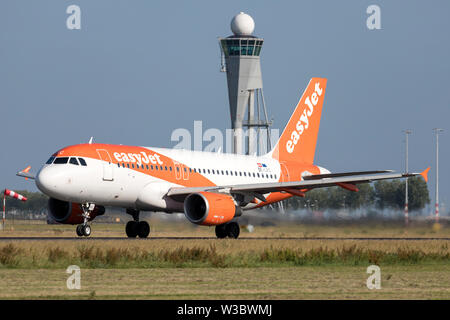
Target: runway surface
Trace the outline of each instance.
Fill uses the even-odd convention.
[[[90,238],[82,237],[0,237],[0,242],[9,241],[24,241],[28,240],[35,241],[70,241],[74,240],[83,241],[95,241],[99,240],[106,241],[119,240],[140,241],[163,240],[214,240],[218,238],[214,237],[150,237],[145,239],[121,237],[88,237]],[[408,241],[418,241],[443,240],[450,241],[450,238],[446,237],[441,238],[437,237],[363,237],[280,237],[241,237],[236,240],[306,240],[310,241],[326,240],[332,241],[341,240],[368,241],[397,241],[401,240]]]

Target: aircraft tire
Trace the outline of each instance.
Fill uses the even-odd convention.
[[[238,223],[236,222],[229,222],[231,223],[227,223],[225,226],[226,233],[229,238],[232,238],[237,239],[239,236],[240,232],[240,228]]]
[[[227,237],[226,224],[221,224],[223,225],[217,225],[215,228],[216,237],[219,239],[222,239]]]
[[[150,233],[150,225],[145,221],[140,221],[137,226],[137,234],[139,237],[140,238],[147,238]]]
[[[85,225],[81,225],[80,229],[83,234],[83,235],[87,237],[91,235],[91,227],[87,224]]]
[[[136,237],[138,233],[138,223],[135,221],[130,221],[128,222],[127,222],[125,230],[126,231],[126,235],[130,238],[136,238]]]
[[[84,235],[82,229],[81,231],[82,225],[77,225],[76,230],[76,232],[77,236],[82,237]]]

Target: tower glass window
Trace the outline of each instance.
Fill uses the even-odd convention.
[[[244,38],[238,38],[240,39],[232,38],[229,38],[220,40],[225,57],[232,56],[259,56],[262,48],[263,41],[262,39]]]

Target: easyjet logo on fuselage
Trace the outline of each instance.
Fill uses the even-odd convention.
[[[300,138],[304,131],[308,129],[309,125],[309,120],[312,115],[314,111],[314,106],[316,106],[319,100],[319,98],[322,94],[323,90],[320,86],[320,84],[318,81],[315,85],[315,90],[310,96],[306,97],[305,102],[305,106],[308,106],[304,110],[300,117],[300,118],[291,134],[289,139],[286,144],[286,149],[288,153],[292,153]]]
[[[137,153],[124,153],[114,152],[114,156],[117,161],[120,162],[127,162],[138,163],[136,164],[140,165],[143,163],[148,164],[150,163],[155,164],[164,164],[161,160],[159,155],[155,153],[153,155],[147,154],[148,153],[141,151],[143,152]]]

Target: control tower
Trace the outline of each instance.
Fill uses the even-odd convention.
[[[262,149],[265,137],[267,140],[267,146],[270,150],[269,122],[267,116],[262,88],[263,88],[260,60],[260,55],[264,39],[252,36],[255,26],[254,20],[247,14],[241,12],[232,18],[231,25],[232,35],[226,38],[219,38],[219,43],[221,50],[221,71],[227,73],[227,79],[231,121],[233,132],[233,153],[246,154],[252,155],[267,151]],[[244,143],[244,131],[248,132],[248,137]],[[264,120],[261,120],[262,114],[264,112]],[[245,151],[244,147],[246,143],[247,147]]]

